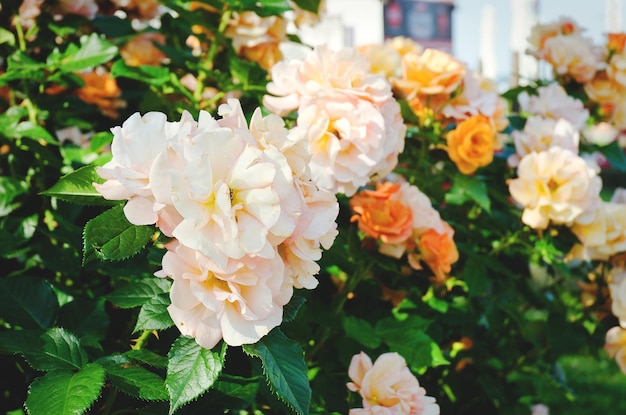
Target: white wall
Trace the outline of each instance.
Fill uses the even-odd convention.
[[[383,2],[379,0],[326,0],[327,12],[321,23],[313,28],[305,28],[299,33],[303,42],[312,46],[325,43],[335,50],[348,46],[357,46],[370,43],[382,43],[384,38],[383,23]]]

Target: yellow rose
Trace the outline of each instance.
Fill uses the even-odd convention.
[[[432,49],[426,49],[422,54],[412,53],[408,53],[402,57],[402,77],[394,82],[395,87],[404,97],[411,98],[418,94],[434,95],[437,94],[451,94],[461,83],[464,77],[466,70],[464,64],[454,58],[450,55],[444,52]]]
[[[478,115],[466,119],[458,124],[456,128],[448,133],[446,137],[448,154],[450,158],[456,165],[459,170],[464,174],[472,174],[480,167],[486,166],[492,162],[494,150],[499,149],[499,144],[496,138],[496,134],[488,118],[482,115]]]

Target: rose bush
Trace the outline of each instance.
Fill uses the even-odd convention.
[[[576,22],[566,19],[535,27],[529,40],[531,53],[554,67],[554,76],[503,92],[448,53],[427,49],[404,37],[342,50],[302,45],[291,29],[316,22],[325,2],[305,0],[283,1],[90,0],[49,2],[28,0],[0,3],[0,368],[1,411],[14,414],[228,413],[283,414],[544,414],[549,406],[575,397],[560,369],[560,358],[574,353],[608,354],[626,371],[624,322],[626,318],[626,206],[622,187],[625,170],[624,34],[609,34],[604,45],[593,45]]]

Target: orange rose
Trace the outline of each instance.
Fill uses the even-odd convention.
[[[488,118],[481,115],[477,115],[466,119],[459,123],[456,128],[448,133],[446,137],[448,154],[450,158],[456,165],[459,170],[464,174],[472,174],[480,167],[488,165],[492,162],[494,150],[499,149],[499,144],[496,138],[496,134]]]
[[[421,260],[426,263],[435,275],[435,281],[440,282],[445,281],[446,275],[450,273],[452,264],[456,262],[459,258],[459,254],[455,243],[453,239],[454,231],[447,223],[443,222],[445,233],[438,233],[435,229],[430,229],[423,233],[419,238],[419,249],[421,256]]]
[[[411,98],[418,94],[432,95],[439,94],[451,94],[461,83],[466,71],[465,65],[447,53],[433,49],[426,49],[422,54],[412,53],[408,53],[402,57],[402,78],[395,80],[394,85],[395,87],[403,97]]]
[[[126,65],[131,66],[151,65],[156,66],[160,65],[165,58],[165,54],[158,49],[153,43],[157,43],[162,45],[165,44],[165,36],[156,32],[147,32],[134,37],[120,49],[120,53]]]
[[[121,92],[114,78],[108,73],[101,74],[96,72],[88,73],[77,73],[83,80],[85,85],[76,91],[76,95],[85,102],[98,106],[101,110],[103,114],[111,118],[116,118],[118,115],[117,109],[125,107],[125,102],[119,99]]]
[[[607,36],[607,49],[612,53],[620,53],[623,51],[626,44],[626,33],[609,33]]]
[[[377,185],[376,191],[366,190],[360,192],[351,198],[350,205],[354,213],[350,222],[357,221],[360,230],[369,236],[379,239],[384,243],[395,244],[404,242],[411,236],[413,220],[411,209],[393,196],[397,195],[402,185],[390,182]]]

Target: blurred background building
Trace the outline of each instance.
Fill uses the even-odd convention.
[[[527,37],[533,24],[550,22],[562,17],[570,17],[587,29],[586,34],[597,44],[604,42],[606,33],[624,31],[626,16],[624,0],[389,0],[326,0],[328,14],[317,27],[305,29],[301,34],[303,41],[311,45],[327,43],[334,48],[382,42],[386,37],[400,35],[411,37],[426,47],[434,47],[450,52],[470,67],[497,81],[503,89],[515,83],[524,84],[527,79],[550,76],[549,68],[538,65],[534,58],[525,55]]]

